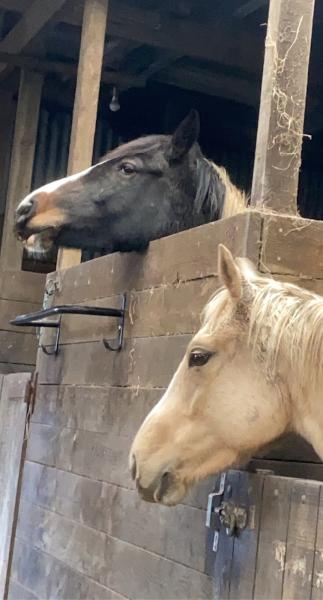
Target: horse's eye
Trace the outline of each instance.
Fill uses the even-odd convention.
[[[203,366],[208,363],[209,359],[213,356],[214,353],[209,351],[201,350],[194,350],[190,353],[189,360],[189,367],[198,367]]]
[[[120,167],[120,171],[126,175],[132,175],[134,172],[135,174],[135,167],[130,163],[122,163]]]

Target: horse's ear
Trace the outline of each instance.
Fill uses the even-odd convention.
[[[187,154],[193,145],[198,140],[200,129],[200,121],[198,112],[195,110],[191,110],[190,112],[177,128],[171,138],[170,146],[166,154],[167,158],[170,162],[180,160]]]
[[[219,276],[223,284],[228,290],[233,300],[237,302],[241,298],[243,289],[242,282],[242,276],[240,271],[231,253],[224,245],[220,244],[218,248],[218,270]]]

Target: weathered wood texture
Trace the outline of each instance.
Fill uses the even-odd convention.
[[[322,483],[274,476],[262,473],[253,474],[236,471],[231,471],[227,474],[226,489],[232,484],[232,500],[242,507],[247,508],[247,526],[238,537],[230,538],[221,530],[217,552],[209,548],[208,559],[212,565],[215,583],[213,600],[221,600],[225,598],[233,600],[281,600],[321,598],[323,586],[321,571],[321,521]]]
[[[5,216],[1,247],[0,264],[2,270],[11,270],[20,271],[23,251],[21,243],[13,237],[14,212],[16,207],[20,200],[30,192],[33,165],[37,134],[39,111],[43,81],[43,75],[22,69],[21,75],[17,109],[8,187]]]
[[[270,4],[260,107],[251,201],[253,205],[264,206],[282,213],[297,213],[297,194],[303,135],[303,128],[307,88],[307,80],[313,21],[313,16],[315,0],[273,0]]]
[[[1,491],[0,510],[0,597],[4,598],[9,575],[10,563],[10,556],[12,548],[14,529],[14,520],[16,508],[18,485],[20,474],[27,408],[25,401],[26,391],[30,378],[29,374],[20,373],[14,375],[0,376],[0,487]]]
[[[0,373],[9,373],[19,371],[29,371],[33,370],[36,363],[38,341],[35,332],[32,328],[13,327],[8,322],[18,315],[41,309],[45,280],[45,276],[41,274],[37,273],[18,271],[0,271]]]
[[[103,318],[63,317],[60,353],[56,358],[38,353],[39,385],[28,445],[22,492],[23,496],[10,592],[13,599],[22,589],[38,598],[87,597],[94,593],[99,597],[162,598],[212,598],[213,584],[205,571],[204,523],[207,495],[214,483],[209,480],[192,492],[182,505],[171,510],[141,503],[128,474],[128,453],[134,435],[141,422],[167,386],[192,334],[199,324],[200,311],[217,286],[217,246],[224,242],[235,254],[249,256],[263,273],[272,268],[273,274],[318,290],[317,265],[312,265],[305,244],[320,245],[323,231],[321,223],[251,212],[153,242],[145,254],[111,255],[48,275],[48,287],[54,290],[53,304],[72,303],[118,305],[121,293],[127,292],[129,305],[123,351],[111,354],[103,348],[102,336],[114,337],[116,322]],[[263,521],[262,546],[268,547],[266,519],[254,511],[254,530],[227,548],[225,569],[232,564],[238,578],[229,585],[225,576],[220,583],[221,597],[248,598],[255,585],[266,587],[266,577],[250,578],[257,560],[257,539]],[[257,506],[263,494],[263,482],[256,476],[239,475],[239,500]],[[302,529],[287,549],[292,560],[298,560],[299,542],[307,547],[307,555],[311,561],[308,539]],[[298,455],[288,439],[284,449],[303,459],[298,475],[314,457],[298,447]],[[283,455],[272,449],[270,462],[279,463],[284,470]],[[286,596],[294,585],[292,570],[286,579]],[[52,333],[46,331],[42,341],[49,345]],[[282,592],[282,579],[278,573],[275,585]],[[284,534],[285,525],[277,526],[277,534]],[[294,254],[301,244],[302,250],[297,261]],[[308,261],[308,267],[303,272],[301,260]],[[292,517],[296,523],[298,513],[291,509]]]
[[[76,173],[91,166],[97,117],[97,111],[100,88],[102,66],[105,43],[105,37],[108,8],[108,0],[85,0],[77,82],[74,106],[69,156],[68,174]],[[81,251],[72,249],[66,249],[59,252],[58,261],[58,268],[64,269],[81,262]]]

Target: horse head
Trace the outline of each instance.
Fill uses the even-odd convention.
[[[18,206],[15,217],[15,231],[18,237],[23,240],[30,249],[44,249],[52,245],[93,249],[105,248],[109,251],[142,249],[148,245],[149,241],[207,221],[203,199],[207,195],[211,169],[213,173],[212,192],[217,198],[217,210],[213,213],[220,213],[223,202],[223,187],[217,174],[214,185],[215,172],[203,156],[197,142],[199,131],[199,115],[192,110],[172,135],[152,135],[136,139],[111,151],[97,164],[82,172],[48,184],[32,192]],[[199,205],[195,211],[194,205]]]
[[[275,317],[271,312],[275,306],[272,295],[277,287],[281,290],[282,305],[286,285],[261,277],[245,262],[236,262],[226,247],[220,246],[218,272],[223,286],[206,307],[202,327],[189,343],[185,355],[164,395],[148,415],[136,435],[130,454],[130,468],[138,490],[143,499],[170,505],[180,502],[190,487],[201,479],[224,470],[250,456],[254,451],[270,442],[282,434],[290,423],[290,394],[286,391],[283,378],[277,371],[277,365],[282,366],[285,362],[278,360],[275,368],[266,369],[266,357],[277,351],[279,330],[274,341],[269,338],[279,315],[284,313],[280,307]],[[263,309],[264,303],[257,299],[263,294],[268,294],[268,315]],[[252,322],[256,326],[257,334],[255,338]],[[291,364],[289,371],[294,372]]]

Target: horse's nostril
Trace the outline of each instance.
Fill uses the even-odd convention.
[[[34,206],[34,202],[33,198],[28,200],[24,201],[17,207],[16,214],[17,220],[18,220],[22,217],[26,218],[26,217],[32,213]]]
[[[132,455],[131,460],[131,464],[130,468],[131,474],[132,479],[135,480],[136,478],[137,467],[136,462],[135,455]]]
[[[157,502],[160,502],[168,490],[172,482],[172,475],[169,471],[165,471],[162,476],[161,478],[159,487],[155,494],[155,498]]]

